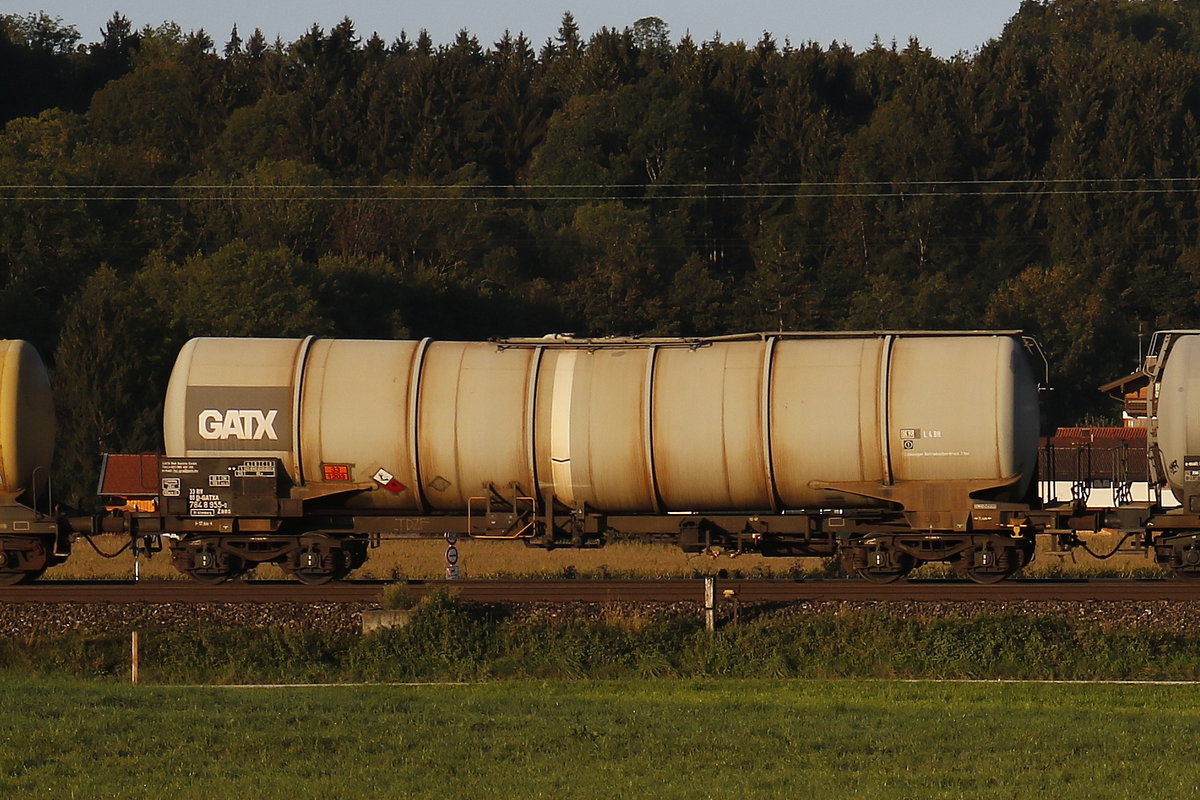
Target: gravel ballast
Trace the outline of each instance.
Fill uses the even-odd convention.
[[[360,633],[362,611],[380,609],[377,603],[133,603],[111,604],[71,603],[0,603],[0,638],[51,637],[68,633],[107,634],[141,630],[194,630],[200,628],[282,629],[347,634]],[[1062,618],[1095,624],[1102,630],[1160,630],[1174,633],[1200,635],[1200,602],[1161,601],[892,601],[884,602],[818,601],[794,603],[785,606],[745,605],[738,609],[738,618],[743,624],[762,618],[880,612],[898,617],[924,620],[945,619],[969,619],[983,616],[1020,615]],[[500,606],[506,616],[530,617],[547,622],[577,620],[650,622],[660,617],[703,612],[696,604],[577,603],[573,604],[528,603]],[[731,623],[732,609],[725,605],[719,615],[724,626]]]

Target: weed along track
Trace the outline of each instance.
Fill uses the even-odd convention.
[[[365,617],[383,603],[267,600],[175,601],[0,603],[0,668],[30,680],[60,677],[131,681],[136,663],[140,684],[218,684],[484,682],[507,678],[713,678],[733,676],[828,678],[978,678],[1102,680],[1200,680],[1200,600],[811,600],[736,604],[725,600],[714,610],[715,626],[695,598],[684,602],[471,602],[446,592],[432,591],[415,602],[404,624],[364,630]]]

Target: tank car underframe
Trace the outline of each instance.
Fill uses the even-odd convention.
[[[980,583],[998,582],[1018,571],[1033,559],[1035,547],[1034,530],[1023,523],[995,532],[962,533],[950,530],[913,530],[903,517],[880,515],[849,516],[812,514],[745,517],[706,516],[683,525],[669,517],[665,524],[677,526],[674,542],[686,551],[699,552],[721,548],[736,552],[751,552],[770,557],[839,557],[845,572],[879,583],[889,583],[901,578],[920,565],[932,562],[949,562],[959,576]],[[610,518],[607,524],[634,531],[651,526],[636,518]],[[618,532],[611,528],[608,539]]]
[[[1001,580],[1019,570],[1033,557],[1034,537],[1019,509],[990,514],[989,519],[1005,519],[1006,528],[964,531],[911,528],[903,511],[824,511],[778,514],[640,514],[614,515],[557,509],[552,513],[490,511],[485,514],[451,515],[390,515],[354,512],[311,514],[296,517],[199,519],[134,513],[127,522],[134,536],[161,536],[169,531],[173,566],[201,582],[218,583],[237,577],[261,563],[274,563],[303,582],[318,583],[341,579],[365,562],[368,550],[383,539],[438,538],[450,534],[484,540],[520,540],[529,546],[548,548],[588,548],[622,540],[655,541],[676,545],[686,552],[755,553],[770,557],[839,557],[848,572],[876,582],[891,582],[928,561],[948,561],[961,576],[983,584]]]
[[[1012,482],[954,481],[936,485],[838,484],[839,491],[878,499],[879,507],[751,513],[714,512],[605,514],[589,508],[570,508],[545,492],[538,498],[518,487],[485,487],[480,496],[469,498],[463,513],[418,513],[356,508],[350,500],[363,490],[350,486],[332,495],[294,486],[274,463],[233,458],[173,460],[169,468],[183,471],[178,478],[163,467],[163,482],[174,490],[158,499],[159,513],[128,513],[125,523],[132,535],[171,538],[172,563],[181,572],[203,582],[217,583],[234,578],[262,563],[274,563],[303,582],[318,583],[343,578],[366,561],[368,549],[383,538],[439,538],[448,534],[474,538],[519,540],[534,547],[597,547],[614,540],[630,539],[674,544],[689,552],[757,553],[777,557],[840,557],[849,573],[880,582],[894,581],[925,562],[948,561],[965,578],[981,582],[1000,580],[1020,569],[1032,558],[1034,526],[1029,505],[985,499]]]
[[[304,582],[317,583],[342,578],[366,561],[368,549],[383,538],[439,538],[448,534],[474,538],[519,540],[534,547],[597,547],[620,538],[670,543],[692,553],[721,551],[783,557],[840,557],[850,572],[871,580],[890,581],[929,561],[950,561],[966,578],[987,583],[1011,575],[1031,559],[1034,528],[1030,505],[998,501],[1021,476],[997,480],[913,481],[883,484],[876,482],[812,482],[810,488],[871,499],[869,506],[837,509],[762,510],[758,513],[722,511],[604,513],[588,506],[571,507],[545,490],[536,494],[516,484],[480,486],[479,496],[467,497],[462,511],[395,511],[360,495],[391,489],[332,482],[293,483],[279,460],[226,456],[158,460],[158,480],[145,485],[145,465],[138,461],[137,480],[108,480],[106,459],[105,495],[120,498],[129,493],[154,492],[156,512],[125,512],[123,522],[132,535],[171,540],[172,565],[197,580],[216,583],[234,578],[262,563],[274,563]]]

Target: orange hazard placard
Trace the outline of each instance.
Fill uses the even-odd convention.
[[[325,481],[350,481],[350,470],[347,465],[333,464],[324,464],[322,467],[322,476]]]

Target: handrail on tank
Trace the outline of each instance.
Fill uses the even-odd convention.
[[[1161,348],[1168,338],[1181,334],[1186,335],[1193,335],[1200,334],[1200,329],[1164,329],[1153,332],[1146,356],[1148,358],[1158,356]]]
[[[45,474],[48,498],[48,504],[45,509],[53,513],[52,488],[52,478],[48,468],[43,465],[39,465],[33,469],[31,477],[31,484],[30,488],[31,500],[31,506],[40,518],[43,514],[42,508],[39,504],[38,491],[37,492],[39,474]]]
[[[1049,389],[1049,361],[1040,343],[1036,338],[1026,335],[1022,335],[1021,338],[1027,352],[1033,355],[1037,355],[1042,361],[1044,369],[1044,382],[1039,387],[1039,391],[1045,391]]]

